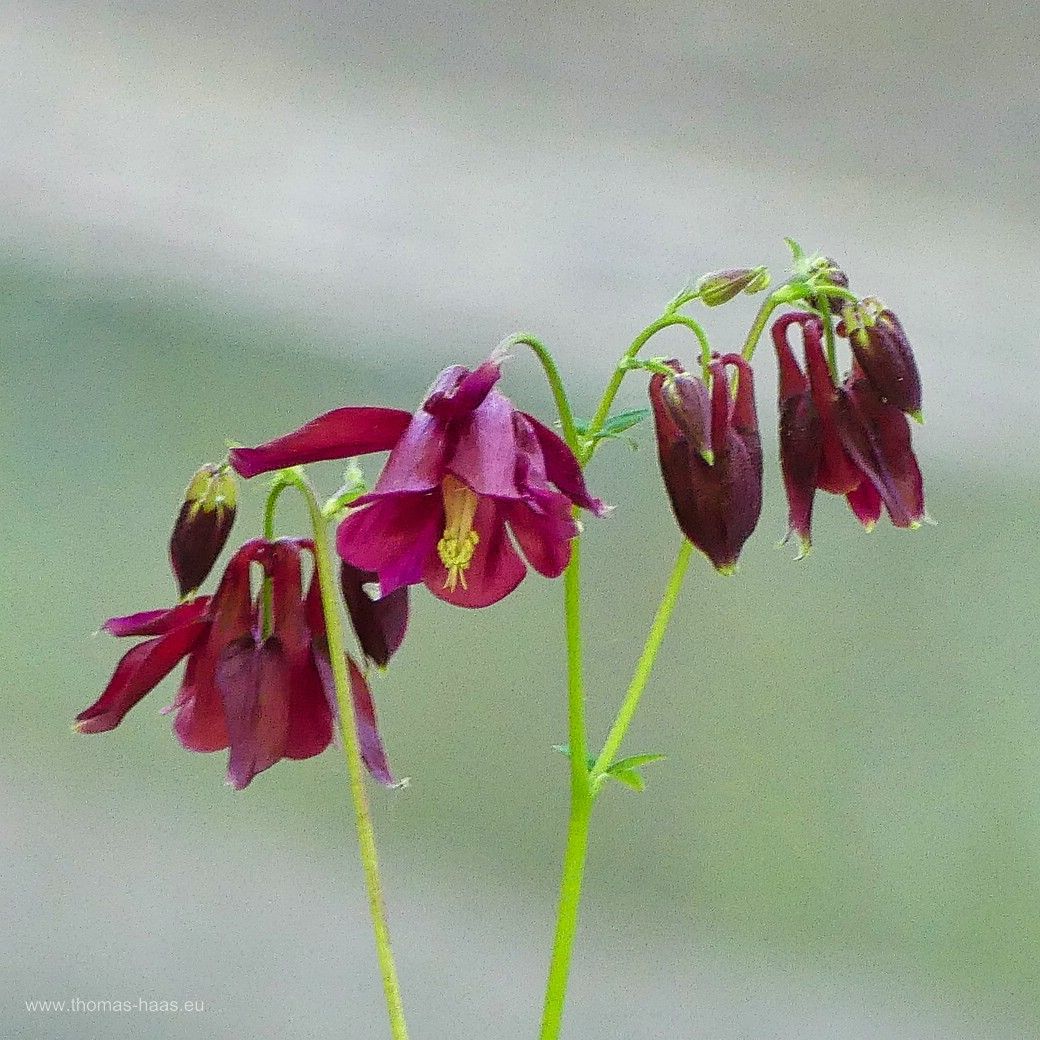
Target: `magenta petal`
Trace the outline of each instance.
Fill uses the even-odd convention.
[[[578,526],[572,515],[570,503],[563,495],[546,495],[539,502],[525,501],[506,504],[504,508],[511,530],[523,554],[536,571],[549,578],[558,577],[567,566],[571,555],[571,541],[578,533]]]
[[[250,635],[230,643],[222,652],[216,668],[216,685],[220,692],[226,718],[230,750],[227,779],[236,790],[244,789],[257,774],[277,763],[284,755],[288,736],[290,674],[280,643],[273,637],[258,648]]]
[[[401,494],[427,491],[439,486],[445,473],[451,442],[450,427],[439,418],[420,410],[413,417],[391,453],[373,489],[373,495]]]
[[[474,519],[473,527],[480,538],[468,567],[464,572],[466,587],[460,580],[452,590],[446,583],[448,572],[435,551],[429,555],[423,568],[423,581],[433,594],[448,603],[469,608],[485,607],[498,602],[517,587],[526,573],[526,567],[511,544],[499,506],[491,499],[481,498]]]
[[[423,410],[444,420],[456,419],[469,414],[481,405],[500,377],[500,359],[490,358],[472,372],[457,365],[442,372],[423,404]]]
[[[349,457],[390,450],[397,442],[411,420],[411,414],[400,410],[372,407],[344,407],[324,413],[295,431],[256,447],[232,449],[228,456],[232,466],[242,477],[249,478],[262,473],[297,465]]]
[[[513,423],[514,409],[509,400],[493,390],[469,417],[461,422],[459,439],[448,464],[449,471],[479,495],[492,496],[503,499],[520,497],[520,492],[516,485],[518,455]]]
[[[303,664],[294,668],[290,677],[290,705],[289,726],[284,757],[294,759],[305,759],[319,754],[328,747],[332,739],[334,713],[328,699],[319,671],[312,653]]]
[[[127,616],[109,618],[102,626],[102,630],[116,637],[163,635],[179,625],[190,623],[203,615],[208,605],[210,597],[204,596],[169,609],[164,609],[141,612]]]
[[[348,563],[363,570],[379,573],[384,596],[403,585],[416,583],[422,579],[422,566],[427,557],[434,551],[444,525],[443,502],[439,491],[424,494],[398,495],[371,498],[362,508],[351,512],[340,524],[337,534],[337,548],[340,556]]]
[[[846,498],[853,513],[867,531],[872,530],[880,518],[882,509],[882,498],[873,484],[868,478],[864,477],[858,488],[847,494]]]
[[[548,479],[576,505],[586,509],[600,517],[604,516],[611,510],[603,502],[591,496],[587,488],[581,468],[572,451],[558,435],[527,413],[517,413],[531,425],[542,451]]]
[[[98,700],[76,717],[77,731],[91,733],[108,731],[116,727],[130,710],[167,675],[193,648],[206,632],[207,621],[196,620],[159,637],[133,647],[119,662],[111,679]]]
[[[362,759],[374,779],[384,786],[394,786],[396,781],[390,767],[378,727],[378,723],[374,704],[366,677],[351,657],[347,655],[356,731]]]

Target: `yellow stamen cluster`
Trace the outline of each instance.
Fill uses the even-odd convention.
[[[465,575],[480,539],[478,534],[473,530],[473,522],[478,503],[478,497],[472,490],[452,476],[446,476],[442,483],[442,494],[446,517],[444,533],[437,545],[438,555],[447,572],[444,587],[454,591],[460,583],[463,589],[468,588]]]

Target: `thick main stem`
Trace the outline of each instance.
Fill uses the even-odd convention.
[[[588,839],[592,803],[587,760],[588,756],[585,720],[580,602],[580,537],[572,542],[572,555],[564,576],[565,616],[568,680],[568,722],[571,786],[570,812],[562,872],[556,929],[547,982],[540,1035],[541,1040],[558,1040],[565,1002],[573,944],[577,926]]]
[[[373,826],[365,786],[365,772],[357,741],[354,709],[347,666],[335,575],[330,550],[325,517],[311,487],[302,474],[295,474],[294,484],[304,494],[312,523],[315,561],[325,619],[328,647],[335,684],[340,729],[347,766],[360,850],[385,997],[393,1040],[408,1040],[408,1033],[387,923]]]

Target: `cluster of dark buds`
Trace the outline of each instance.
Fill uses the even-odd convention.
[[[896,315],[872,298],[857,300],[848,290],[848,278],[831,259],[804,260],[802,299],[815,310],[786,312],[771,327],[779,369],[779,436],[781,468],[789,505],[789,529],[801,542],[800,558],[810,551],[813,501],[817,489],[846,497],[854,514],[868,531],[876,524],[884,507],[896,527],[917,527],[926,519],[922,476],[912,447],[908,415],[921,422],[921,381],[909,341]],[[684,534],[723,574],[733,573],[743,545],[757,524],[762,504],[762,458],[753,392],[753,375],[744,355],[713,355],[703,363],[703,375],[688,374],[677,360],[646,363],[653,373],[649,387],[662,474],[675,516]],[[680,305],[698,296],[711,307],[759,287],[759,268],[725,270],[701,279],[696,293],[676,298]],[[838,380],[833,350],[834,335],[849,339],[852,366],[844,380]],[[792,326],[801,328],[805,367],[800,367],[787,337]],[[834,315],[841,320],[831,329]]]
[[[571,541],[580,530],[571,506],[580,506],[602,517],[608,509],[589,494],[577,459],[561,438],[530,415],[519,411],[496,389],[503,357],[495,354],[474,370],[455,365],[441,372],[415,414],[385,408],[345,407],[325,413],[294,432],[257,447],[232,449],[230,463],[243,478],[320,460],[344,459],[384,450],[391,453],[372,491],[358,499],[338,529],[337,550],[345,562],[377,577],[384,598],[403,586],[422,583],[438,598],[462,607],[488,607],[516,589],[527,570],[512,540],[534,570],[548,577],[559,577],[570,559]]]
[[[854,356],[849,374],[839,383],[834,377],[823,348],[823,327],[820,317],[808,312],[787,313],[774,322],[772,332],[779,368],[780,456],[788,500],[790,530],[800,539],[803,555],[810,550],[812,511],[816,489],[845,496],[853,513],[868,531],[875,526],[884,507],[895,527],[918,527],[925,518],[923,480],[912,446],[907,414],[921,418],[921,384],[910,346],[894,314],[882,310],[870,326],[851,324],[868,311],[861,305],[847,308],[837,331],[849,334]],[[801,328],[806,369],[799,368],[787,335],[793,325]]]

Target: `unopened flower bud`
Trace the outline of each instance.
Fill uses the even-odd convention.
[[[838,265],[836,261],[830,258],[823,258],[814,265],[815,282],[846,289],[849,287],[849,278]],[[828,306],[832,313],[840,316],[847,303],[846,299],[840,296],[813,297],[809,302],[818,309]]]
[[[226,542],[235,518],[237,494],[234,478],[228,467],[206,464],[195,473],[185,492],[184,500],[173,529],[170,544],[171,565],[182,597],[196,590],[206,579]]]
[[[770,284],[770,274],[764,266],[753,268],[728,269],[707,274],[698,280],[696,287],[698,296],[704,304],[710,307],[718,306],[731,300],[741,292],[751,295],[764,289]]]
[[[920,421],[921,417],[922,395],[920,376],[909,341],[896,315],[875,300],[866,300],[860,305],[845,308],[839,334],[847,335],[857,363],[882,400]]]

